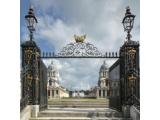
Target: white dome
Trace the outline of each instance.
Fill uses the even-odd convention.
[[[107,63],[106,62],[105,60],[100,69],[100,71],[108,71],[109,68]]]
[[[57,71],[57,69],[55,65],[53,64],[53,60],[49,66],[48,65],[48,70],[53,71]]]

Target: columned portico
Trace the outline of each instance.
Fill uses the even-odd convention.
[[[97,98],[107,98],[108,97],[107,90],[106,88],[98,88],[97,91]]]
[[[105,61],[104,62],[100,69],[99,73],[99,77],[97,91],[97,98],[107,98],[108,96],[107,92],[109,87],[108,84],[109,79],[108,70],[108,66]]]
[[[107,94],[107,90],[105,90],[105,96],[109,95]]]

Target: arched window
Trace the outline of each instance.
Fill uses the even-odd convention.
[[[53,85],[52,84],[52,81],[50,79],[49,81],[49,86]]]

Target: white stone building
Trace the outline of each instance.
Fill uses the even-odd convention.
[[[53,60],[50,65],[48,67],[48,72],[47,70],[48,76],[48,83],[47,87],[48,95],[49,98],[60,98],[69,97],[69,93],[64,87],[60,86],[59,79],[60,78],[59,75],[58,69],[56,67],[53,63]]]
[[[72,96],[73,97],[81,98],[85,97],[84,91],[73,91]]]
[[[109,95],[109,69],[107,64],[105,60],[103,64],[100,68],[99,75],[98,85],[97,90],[97,98],[107,98]]]

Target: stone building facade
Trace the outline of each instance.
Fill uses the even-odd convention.
[[[97,98],[107,98],[109,95],[109,73],[108,75],[109,69],[107,64],[105,60],[103,64],[100,68],[99,75],[98,85],[97,90]]]
[[[59,78],[59,73],[57,68],[56,67],[53,63],[53,60],[50,65],[48,67],[48,72],[47,70],[48,74],[48,86],[47,84],[48,88],[47,86],[48,96],[50,98],[60,98],[69,97],[69,91],[68,91],[63,87],[60,85],[59,80],[60,76]]]

